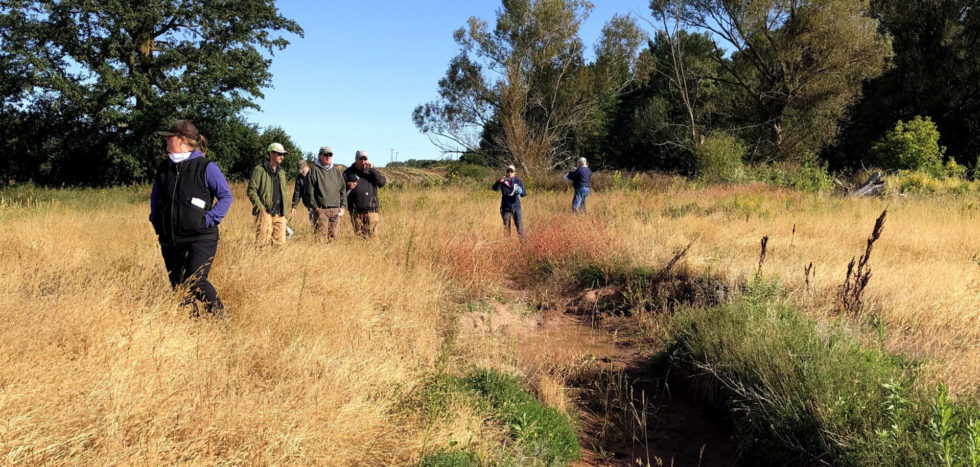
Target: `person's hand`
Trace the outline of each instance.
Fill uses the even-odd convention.
[[[357,184],[357,182],[347,182],[348,189],[351,190],[355,189]]]
[[[497,181],[500,183],[504,183],[506,181],[506,177],[502,177]]]
[[[291,208],[289,217],[291,218],[295,216],[296,210],[296,208]]]
[[[373,164],[370,162],[366,160],[363,163],[365,169],[369,169],[373,167]]]
[[[342,208],[340,208],[337,215],[338,218],[343,216],[344,214],[344,209]]]

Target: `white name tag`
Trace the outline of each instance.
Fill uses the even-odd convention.
[[[206,205],[205,201],[195,197],[190,200],[191,204],[201,209],[204,209]]]

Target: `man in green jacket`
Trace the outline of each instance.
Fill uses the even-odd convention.
[[[255,217],[256,237],[256,244],[263,246],[271,245],[280,246],[285,243],[287,222],[286,214],[287,183],[286,176],[282,166],[283,159],[287,153],[281,143],[271,143],[268,148],[268,160],[264,160],[253,168],[249,181],[247,191],[248,196],[253,206],[252,212]]]
[[[340,225],[339,220],[347,207],[346,190],[343,174],[343,168],[333,164],[333,153],[329,146],[320,147],[318,155],[318,163],[310,169],[304,189],[304,200],[309,202],[313,210],[313,220],[315,233],[322,238],[333,239],[336,235]]]

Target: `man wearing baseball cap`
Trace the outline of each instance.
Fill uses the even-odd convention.
[[[287,184],[285,172],[282,167],[282,163],[287,152],[281,143],[271,143],[268,147],[268,158],[254,167],[249,180],[247,191],[248,196],[253,206],[252,212],[255,217],[256,237],[256,244],[260,246],[281,246],[285,244],[287,222],[285,205],[287,197]]]
[[[347,206],[346,189],[344,181],[342,168],[333,163],[333,153],[329,146],[320,147],[316,166],[310,168],[304,188],[303,200],[308,200],[314,210],[313,215],[314,231],[320,238],[333,239],[339,230],[339,220]]]
[[[344,172],[344,178],[347,184],[348,192],[348,206],[351,216],[351,222],[355,233],[363,238],[372,237],[380,220],[379,211],[378,189],[386,184],[386,179],[382,173],[373,167],[369,161],[367,152],[359,149],[355,154],[355,163]]]
[[[523,197],[527,194],[522,181],[516,177],[516,169],[512,164],[506,168],[505,175],[496,181],[492,188],[495,191],[500,191],[502,196],[500,207],[500,212],[505,231],[509,237],[511,230],[511,221],[513,220],[514,225],[522,242],[526,242],[520,200]]]

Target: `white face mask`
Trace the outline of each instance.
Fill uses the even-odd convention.
[[[192,152],[184,152],[180,153],[168,153],[170,160],[175,163],[179,163],[185,160],[190,156]]]

